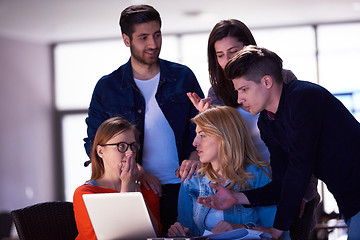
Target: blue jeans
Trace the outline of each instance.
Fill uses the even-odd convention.
[[[358,213],[346,221],[346,225],[347,224],[349,228],[348,235],[348,240],[356,240],[360,239],[360,212],[358,212]]]

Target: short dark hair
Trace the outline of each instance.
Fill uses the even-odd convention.
[[[134,26],[135,24],[146,23],[152,21],[158,21],[161,27],[161,20],[159,12],[151,6],[147,5],[131,5],[122,11],[119,22],[122,34],[125,34],[131,38],[131,37],[134,32]]]
[[[282,74],[282,59],[275,53],[265,48],[258,47],[254,45],[250,45],[245,47],[230,59],[225,68],[225,77],[230,80],[241,77],[245,77],[249,80],[256,82],[260,82],[261,78],[266,75],[272,76],[276,82],[280,83],[283,81]]]

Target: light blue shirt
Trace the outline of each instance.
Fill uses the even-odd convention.
[[[197,198],[209,196],[215,194],[214,189],[208,184],[212,181],[205,175],[202,177],[194,176],[189,180],[186,179],[181,185],[178,203],[178,221],[185,227],[190,228],[190,236],[198,236],[203,235],[205,229],[211,231],[208,226],[206,226],[205,222],[210,209],[196,202]],[[236,205],[223,211],[224,217],[224,221],[237,224],[243,224],[251,222],[255,223],[257,225],[267,227],[272,227],[274,221],[276,210],[276,206],[246,207],[242,205]],[[259,188],[271,181],[264,171],[253,165],[249,165],[246,170],[252,174],[253,178],[248,180],[249,184],[252,188]],[[239,186],[235,185],[234,190],[239,191]],[[227,184],[230,184],[230,180]]]

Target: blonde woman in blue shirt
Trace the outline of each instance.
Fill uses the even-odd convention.
[[[217,210],[203,206],[196,201],[198,197],[203,197],[215,194],[214,189],[210,187],[210,183],[215,183],[223,186],[235,192],[262,187],[271,181],[269,164],[261,159],[252,142],[247,128],[243,119],[236,109],[226,106],[217,106],[200,113],[192,119],[196,125],[196,136],[193,142],[199,156],[201,162],[201,166],[197,176],[183,182],[180,189],[178,208],[178,217],[177,222],[170,227],[168,231],[168,236],[172,237],[177,236],[196,236],[203,235],[205,229],[214,233],[223,232],[239,228],[247,228],[255,226],[264,226],[260,229],[265,232],[267,227],[272,227],[275,215],[276,209],[275,205],[259,207],[246,207],[242,205],[238,205],[226,210]]]

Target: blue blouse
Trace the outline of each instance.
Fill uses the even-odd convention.
[[[210,209],[201,204],[197,203],[196,201],[198,197],[206,197],[215,194],[214,189],[208,184],[212,181],[205,175],[202,177],[195,176],[188,180],[186,179],[181,185],[178,203],[178,221],[185,227],[190,228],[190,236],[198,236],[203,235],[205,229],[211,231],[206,225],[205,221]],[[276,205],[267,206],[245,207],[242,205],[236,205],[226,210],[223,210],[224,216],[224,221],[237,224],[243,224],[251,222],[255,223],[257,225],[267,227],[272,227],[274,221],[276,210]],[[253,177],[248,180],[249,184],[252,188],[258,188],[265,185],[271,181],[264,171],[253,165],[249,165],[246,170],[246,171],[251,173]],[[239,191],[239,186],[235,185],[234,190]],[[230,180],[227,184],[230,184]]]

